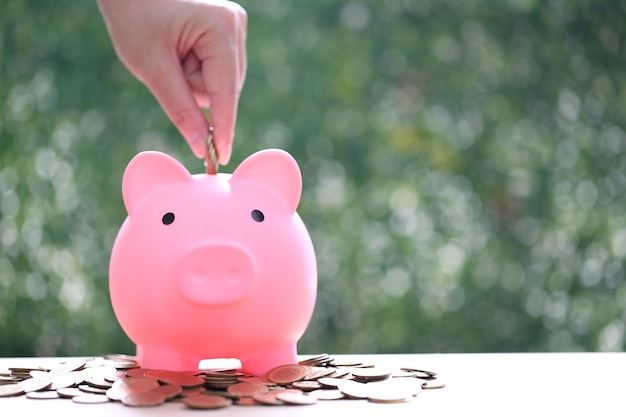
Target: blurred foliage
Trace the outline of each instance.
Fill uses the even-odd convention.
[[[253,151],[269,147],[285,148],[299,161],[305,181],[299,212],[312,234],[318,257],[319,277],[318,303],[310,326],[299,345],[300,352],[572,351],[621,350],[625,347],[626,291],[624,272],[626,253],[626,48],[624,34],[626,3],[618,1],[567,0],[315,1],[241,1],[249,16],[249,73],[241,100],[234,154],[228,172]],[[95,2],[7,0],[0,15],[0,355],[82,355],[133,350],[111,311],[107,281],[109,252],[125,214],[120,192],[121,176],[128,161],[140,150],[163,150],[180,159],[193,173],[203,170],[148,91],[117,61]]]

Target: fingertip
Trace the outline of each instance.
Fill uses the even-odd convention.
[[[205,158],[206,150],[206,145],[207,135],[203,133],[195,133],[185,138],[193,153],[197,158],[201,159]]]
[[[223,145],[221,152],[218,153],[218,160],[221,166],[222,165],[226,165],[228,164],[231,157],[231,154],[232,150],[230,145],[229,145],[225,147]]]
[[[230,159],[232,150],[233,137],[232,133],[226,134],[217,127],[214,132],[214,143],[218,157],[218,161],[220,165],[227,165]]]

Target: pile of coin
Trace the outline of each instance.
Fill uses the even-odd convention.
[[[140,368],[134,357],[123,355],[111,355],[87,360],[73,359],[50,368],[12,368],[0,373],[0,398],[23,395],[31,399],[47,399],[68,398],[76,403],[93,404],[114,401],[132,407],[158,406],[166,402],[183,402],[188,408],[201,409],[214,409],[237,405],[312,405],[320,400],[365,399],[372,402],[391,403],[411,401],[421,390],[441,388],[445,386],[433,372],[411,368],[387,369],[360,362],[342,363],[326,354],[322,354],[302,361],[297,364],[282,365],[270,370],[260,377],[251,376],[234,369],[206,370],[195,372],[179,372]]]

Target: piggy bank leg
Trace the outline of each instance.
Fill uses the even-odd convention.
[[[200,358],[193,355],[187,355],[180,351],[161,346],[147,345],[137,345],[137,359],[141,367],[147,369],[164,369],[174,371],[197,371]]]
[[[298,364],[296,343],[287,343],[285,344],[266,349],[259,349],[246,355],[241,355],[240,359],[242,363],[242,370],[256,376],[260,376],[271,369],[280,365],[293,364]]]

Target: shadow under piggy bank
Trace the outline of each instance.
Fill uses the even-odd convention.
[[[255,153],[243,161],[232,174],[191,174],[174,158],[160,152],[142,152],[131,160],[123,175],[122,192],[128,216],[121,227],[112,250],[109,275],[110,296],[115,314],[124,331],[137,346],[137,358],[142,368],[197,371],[199,361],[208,358],[234,357],[240,359],[244,371],[257,375],[279,365],[297,363],[297,342],[308,326],[314,309],[317,287],[317,272],[314,248],[305,226],[296,211],[302,191],[302,179],[299,167],[293,157],[282,150],[271,149]]]

